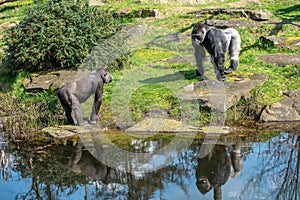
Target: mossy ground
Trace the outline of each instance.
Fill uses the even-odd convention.
[[[105,86],[103,103],[100,111],[101,122],[104,126],[113,127],[116,120],[111,108],[113,91],[119,81],[123,79],[127,72],[133,69],[141,69],[146,71],[150,67],[176,70],[184,76],[188,82],[194,82],[198,80],[194,75],[195,66],[188,62],[184,63],[166,63],[161,61],[177,56],[192,55],[190,39],[186,38],[173,43],[162,39],[172,34],[188,35],[196,22],[208,19],[236,19],[244,16],[224,14],[215,15],[205,14],[198,16],[187,13],[189,12],[211,7],[219,8],[267,9],[273,13],[272,20],[288,20],[299,24],[300,18],[299,2],[293,0],[281,1],[272,0],[250,1],[236,1],[232,0],[203,4],[192,5],[175,3],[171,1],[165,4],[143,3],[126,0],[124,1],[104,1],[104,7],[113,13],[121,8],[127,8],[132,11],[149,8],[158,10],[161,14],[156,18],[127,18],[122,20],[125,26],[131,26],[137,24],[146,24],[155,31],[147,36],[142,43],[135,47],[127,65],[121,71],[112,69],[113,82]],[[257,109],[282,99],[284,90],[300,89],[300,79],[299,67],[292,65],[281,67],[255,59],[257,56],[272,53],[297,53],[299,49],[278,48],[264,44],[260,40],[261,36],[274,35],[288,37],[292,40],[300,37],[299,26],[286,23],[284,24],[267,24],[261,27],[249,28],[237,28],[242,38],[242,52],[240,58],[240,65],[237,72],[228,77],[228,81],[234,81],[238,75],[248,76],[253,73],[260,73],[268,75],[268,80],[264,85],[253,92],[253,98],[241,101],[239,105],[228,113],[228,121],[238,122],[246,119],[250,116],[253,120],[253,109]],[[172,118],[180,118],[180,109],[172,91],[157,84],[146,84],[134,91],[129,102],[129,110],[133,119],[137,121],[141,121],[143,114],[154,108],[163,108],[169,112]],[[22,96],[22,105],[30,110],[25,112],[34,112],[33,116],[38,115],[37,108],[38,100],[31,95],[25,95],[20,83],[24,75],[10,78],[3,71],[0,75],[0,99],[6,99],[12,95],[17,99]],[[24,16],[24,12],[30,5],[31,1],[19,1],[1,5],[1,24],[16,22]],[[56,111],[52,110],[48,115],[55,114],[51,123],[42,124],[35,126],[37,131],[45,125],[60,123],[63,118],[63,113],[58,101],[51,101]],[[10,99],[2,102],[0,113],[11,110],[11,114],[16,115],[17,104],[11,105]],[[199,121],[206,122],[209,115],[206,111],[200,111],[204,114],[199,116]],[[46,95],[40,95],[40,98],[55,98],[55,93],[50,92]],[[211,67],[208,71],[208,76],[215,78]],[[31,120],[31,118],[19,118],[23,120]],[[33,122],[28,121],[28,125]]]

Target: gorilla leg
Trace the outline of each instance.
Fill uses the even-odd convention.
[[[226,80],[226,76],[224,71],[225,71],[224,67],[225,59],[225,55],[220,55],[222,56],[213,57],[212,59],[216,75],[218,81],[224,81]]]
[[[197,68],[196,72],[196,76],[202,76],[198,79],[200,80],[204,80],[205,78],[204,74],[205,72],[204,60],[205,58],[206,57],[204,48],[200,45],[196,45],[198,46],[194,46],[195,50],[194,55],[196,59]]]
[[[80,108],[80,103],[78,99],[75,95],[72,94],[71,97],[72,104],[70,105],[72,105],[72,109],[74,112],[75,118],[77,122],[76,126],[77,125],[79,126],[87,124],[88,122],[84,120],[83,119],[82,114]]]
[[[68,123],[73,124],[74,124],[74,121],[71,114],[72,111],[71,104],[68,99],[68,95],[62,91],[60,89],[58,92],[58,97],[65,112],[67,119]]]
[[[229,28],[224,30],[232,36],[231,37],[229,48],[230,60],[230,65],[228,69],[226,71],[227,74],[231,73],[236,70],[239,64],[239,58],[241,47],[241,41],[239,33],[235,29]]]
[[[225,73],[228,74],[229,74],[235,71],[237,68],[239,64],[239,60],[240,48],[237,47],[237,49],[232,49],[231,47],[229,54],[230,52],[230,65],[228,69],[227,69]]]

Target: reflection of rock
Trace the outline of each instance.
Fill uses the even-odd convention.
[[[244,80],[238,81],[227,81],[222,85],[216,81],[206,80],[208,81],[202,81],[192,84],[194,92],[188,91],[187,92],[179,95],[180,98],[190,100],[196,99],[202,102],[202,106],[205,107],[211,108],[213,103],[216,104],[220,101],[220,105],[213,105],[215,109],[220,109],[222,110],[223,103],[226,103],[225,110],[229,109],[234,105],[242,98],[249,98],[252,90],[261,85],[265,82],[267,78],[266,75],[260,74],[255,74]],[[213,84],[219,84],[220,86],[213,87]],[[190,88],[192,87],[187,87]]]
[[[276,64],[280,66],[293,65],[300,66],[300,54],[284,54],[279,53],[277,54],[271,54],[259,56],[258,59],[272,64]]]
[[[273,121],[300,121],[300,90],[293,90],[284,93],[285,97],[284,99],[279,102],[274,103],[266,107],[263,111],[260,117],[261,121],[268,121],[266,122]]]
[[[274,122],[265,122],[260,124],[261,126],[262,127],[258,127],[262,130],[270,130],[277,131],[278,133],[282,132],[283,129],[285,133],[295,134],[299,134],[300,126],[300,121],[280,122],[276,121]]]

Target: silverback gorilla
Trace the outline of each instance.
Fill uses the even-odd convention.
[[[94,70],[87,75],[83,77],[76,79],[73,81],[68,83],[58,90],[57,94],[63,108],[64,108],[68,122],[72,124],[81,125],[87,124],[87,121],[83,120],[82,114],[80,108],[80,104],[84,102],[93,94],[95,94],[94,99],[92,110],[90,117],[90,123],[96,124],[99,118],[98,115],[99,111],[102,101],[103,87],[104,83],[110,83],[112,80],[111,76],[108,70],[103,67],[101,67],[95,70]],[[72,116],[72,111],[74,111],[74,119]]]
[[[205,68],[203,63],[205,56],[205,52],[204,48],[207,50],[211,57],[211,61],[214,66],[216,76],[219,81],[226,81],[226,74],[231,73],[237,69],[239,62],[239,57],[241,46],[241,40],[238,31],[232,28],[228,28],[224,30],[220,30],[216,28],[200,23],[197,23],[194,27],[192,31],[192,43],[195,50],[194,54],[197,62],[197,67],[196,74],[201,76],[200,80],[205,79],[204,72],[205,74]],[[225,71],[224,62],[225,64],[225,56],[228,51],[230,55],[230,64],[229,68]]]

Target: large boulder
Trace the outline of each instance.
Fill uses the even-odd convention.
[[[279,102],[274,103],[266,107],[263,111],[261,115],[260,120],[266,122],[271,122],[278,121],[276,122],[289,121],[300,121],[300,90],[292,90],[284,93],[285,97],[284,99]]]
[[[191,84],[186,87],[186,92],[178,96],[182,99],[191,100],[198,100],[201,104],[202,107],[206,107],[212,109],[223,112],[227,110],[238,103],[241,98],[249,98],[251,95],[251,91],[257,87],[261,86],[267,79],[267,76],[262,74],[254,74],[242,80],[238,81],[231,81],[221,82],[214,80],[208,80],[196,82]]]

